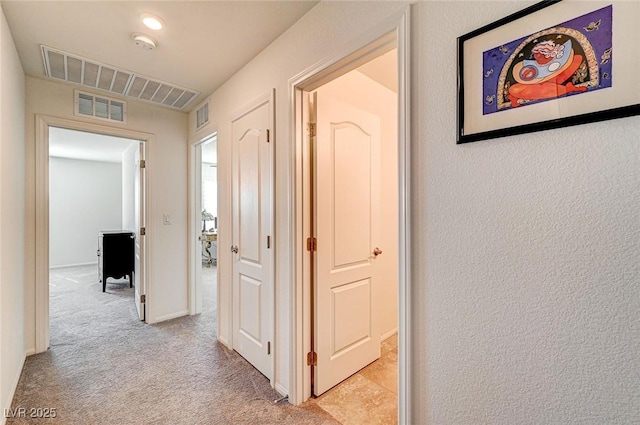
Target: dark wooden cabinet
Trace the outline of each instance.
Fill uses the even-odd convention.
[[[106,282],[109,277],[116,279],[120,279],[128,276],[129,282],[131,287],[133,283],[134,270],[135,244],[135,233],[127,231],[103,231],[99,233],[98,244],[98,274],[104,293],[106,289]]]

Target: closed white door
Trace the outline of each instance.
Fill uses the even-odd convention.
[[[145,219],[146,214],[145,207],[145,175],[146,171],[144,157],[144,143],[140,143],[139,149],[135,152],[135,162],[137,169],[134,175],[134,184],[135,234],[136,232],[135,245],[134,278],[135,294],[135,301],[136,307],[140,320],[144,321],[146,318],[146,305],[145,264],[144,260],[145,244],[145,237],[143,228],[146,226]]]
[[[269,139],[272,120],[272,98],[269,96],[251,107],[232,121],[233,166],[232,171],[233,197],[233,232],[232,236],[233,280],[233,348],[270,380],[273,374],[272,349],[272,342],[274,307],[274,255],[272,226],[273,220],[273,141]]]
[[[380,207],[380,120],[377,116],[322,94],[321,88],[317,93],[316,111],[317,127],[314,188],[315,192],[315,233],[317,241],[315,264],[315,295],[314,342],[317,360],[314,372],[314,394],[321,394],[380,357],[380,336],[374,314],[374,303],[377,280],[376,258],[381,252],[379,245]]]

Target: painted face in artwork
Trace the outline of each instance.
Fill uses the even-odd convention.
[[[513,66],[512,76],[516,83],[512,84],[509,88],[507,97],[511,103],[511,107],[518,107],[526,101],[555,98],[560,97],[572,92],[581,92],[586,91],[587,87],[576,87],[572,82],[568,81],[580,66],[584,59],[581,55],[575,53],[572,40],[568,39],[562,43],[557,43],[550,38],[536,44],[531,50],[532,59],[524,59]]]

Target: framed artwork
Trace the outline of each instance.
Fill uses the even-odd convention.
[[[583,2],[554,0],[542,2],[458,38],[458,95],[457,144],[636,115],[640,113],[640,1],[589,1]]]

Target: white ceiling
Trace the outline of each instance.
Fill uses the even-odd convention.
[[[56,157],[86,160],[110,162],[116,162],[120,163],[122,160],[122,153],[133,143],[140,143],[134,140],[78,131],[52,127],[51,126],[49,134],[49,156]]]
[[[202,99],[210,94],[314,6],[316,1],[86,1],[1,1],[26,75],[45,77],[40,45],[45,45],[109,65],[201,92],[200,97],[190,104],[189,108],[196,106]],[[148,34],[159,43],[156,49],[148,51],[136,47],[131,39],[133,32]],[[141,13],[152,13],[164,20],[165,28],[159,31],[152,31],[143,26],[140,17]]]
[[[365,64],[360,66],[357,70],[392,91],[398,94],[397,61],[397,49],[394,49]]]

